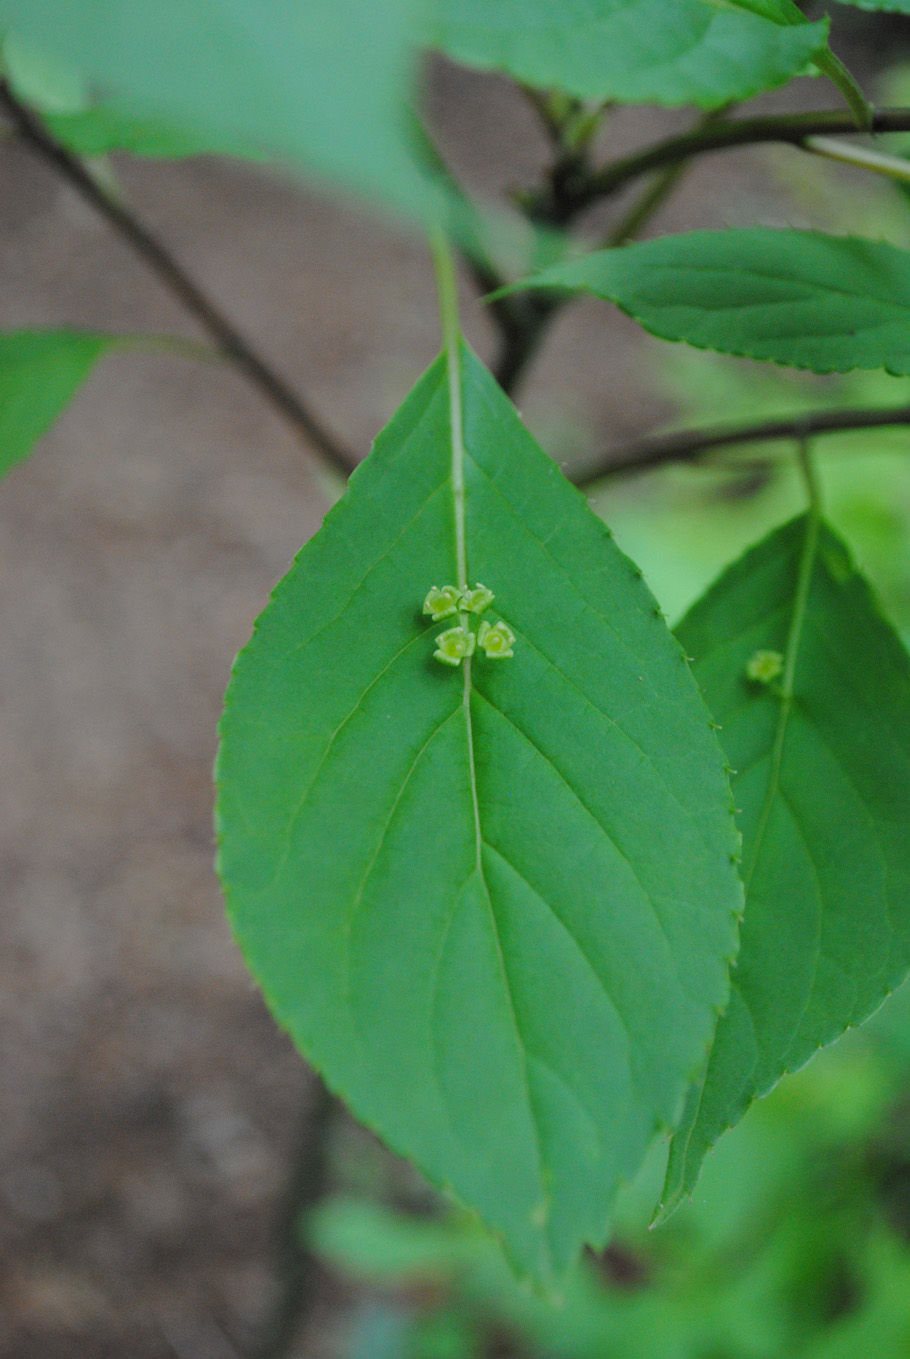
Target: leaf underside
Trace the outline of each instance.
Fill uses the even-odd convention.
[[[541,89],[556,89],[580,98],[669,105],[691,104],[710,109],[779,85],[801,71],[827,41],[826,22],[784,27],[750,13],[714,10],[699,0],[572,0],[497,0],[438,0],[430,22],[429,40],[456,60],[480,69],[500,71]]]
[[[822,525],[796,663],[793,704],[785,722],[778,774],[772,757],[782,708],[773,687],[747,679],[746,664],[758,649],[784,652],[808,521],[803,516],[774,532],[719,578],[677,628],[707,701],[721,726],[721,740],[735,773],[733,788],[742,832],[746,906],[729,1007],[719,1024],[705,1076],[689,1095],[686,1112],[672,1142],[664,1204],[667,1212],[694,1186],[704,1155],[720,1134],[739,1120],[750,1103],[848,1028],[869,1016],[908,973],[910,954],[910,661],[836,535]]]
[[[685,233],[593,254],[553,267],[531,280],[532,286],[576,288],[612,301],[654,335],[698,347],[824,373],[883,367],[894,375],[910,374],[910,253],[886,243],[806,231],[759,228]]]
[[[46,432],[70,401],[101,355],[118,343],[117,336],[66,331],[38,331],[22,330],[0,334],[0,476],[28,456],[38,439]]]
[[[468,571],[496,594],[489,617],[503,617],[518,639],[510,660],[474,659],[466,704],[463,670],[433,661],[436,626],[420,616],[423,596],[455,576],[448,385],[441,361],[422,378],[353,478],[348,492],[281,582],[235,667],[226,701],[218,766],[219,867],[237,939],[279,1022],[363,1121],[481,1215],[520,1271],[546,1280],[563,1272],[583,1240],[602,1239],[617,1184],[636,1169],[656,1129],[673,1122],[725,999],[740,893],[731,858],[737,849],[722,758],[683,658],[632,564],[526,431],[491,376],[465,351],[463,381]]]

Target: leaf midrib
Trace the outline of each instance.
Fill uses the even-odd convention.
[[[489,911],[492,934],[521,1062],[522,1073],[530,1120],[534,1133],[537,1176],[545,1212],[542,1234],[547,1246],[549,1268],[553,1270],[555,1252],[552,1236],[551,1195],[547,1187],[543,1127],[533,1090],[530,1068],[530,1055],[519,1021],[511,975],[508,967],[492,892],[486,877],[483,861],[483,848],[484,844],[476,770],[476,756],[471,709],[471,657],[464,661],[462,712],[464,718],[474,825],[476,871]]]

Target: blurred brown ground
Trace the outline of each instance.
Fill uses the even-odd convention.
[[[0,1356],[4,1359],[233,1359],[248,1352],[274,1294],[269,1233],[309,1081],[301,1062],[272,1024],[230,940],[212,871],[211,772],[220,702],[232,658],[298,546],[317,529],[327,505],[325,481],[287,427],[231,370],[163,356],[118,355],[104,362],[30,462],[13,473],[0,492],[0,744]],[[363,452],[437,349],[433,280],[422,243],[250,167],[198,160],[175,165],[118,159],[115,170],[134,208],[350,445]],[[56,325],[195,334],[184,315],[102,222],[21,145],[0,146],[0,325]],[[561,412],[599,448],[647,431],[673,412],[653,399],[637,329],[594,303],[578,305],[559,320],[518,401],[534,424]],[[498,82],[440,69],[429,94],[447,150],[472,184],[489,192],[532,181],[546,147],[522,98]],[[779,196],[778,182],[764,153],[724,153],[692,171],[652,231],[752,222],[807,225]],[[621,113],[608,134],[616,153],[690,121],[687,114]],[[337,1354],[330,1287],[298,1352],[314,1359]],[[492,355],[490,328],[466,289],[465,327],[484,358]],[[837,103],[815,82],[763,103],[763,107]]]

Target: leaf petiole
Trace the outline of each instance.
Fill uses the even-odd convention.
[[[464,470],[465,454],[463,434],[461,367],[461,332],[458,307],[456,274],[452,253],[444,232],[438,227],[430,233],[430,244],[436,278],[443,343],[448,380],[451,445],[451,469],[456,556],[456,582],[460,592],[468,589],[465,520],[465,487]]]

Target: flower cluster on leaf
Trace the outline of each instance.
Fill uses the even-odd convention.
[[[768,685],[784,672],[784,657],[780,652],[769,650],[756,650],[749,659],[746,666],[746,675],[749,680],[761,684]]]
[[[436,636],[437,647],[433,656],[442,663],[451,666],[458,666],[462,660],[470,657],[479,649],[490,659],[504,659],[513,656],[514,634],[502,619],[493,624],[486,620],[482,620],[476,633],[471,629],[471,617],[482,614],[494,600],[494,594],[478,581],[473,588],[448,585],[441,587],[433,586],[426,595],[422,611],[436,622],[458,614],[462,620]]]

